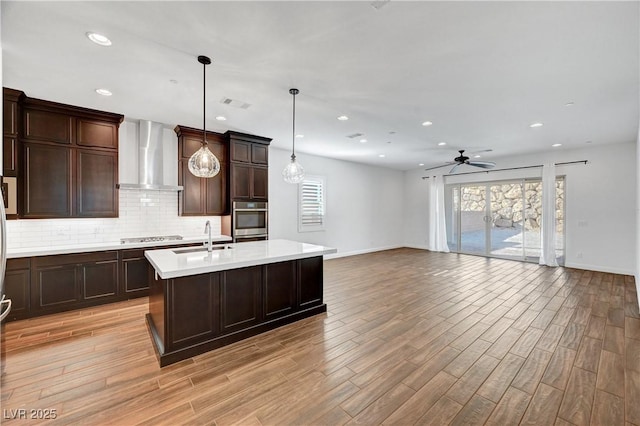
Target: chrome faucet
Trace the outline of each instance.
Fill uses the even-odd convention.
[[[212,252],[212,244],[211,227],[210,222],[211,221],[207,220],[205,226],[204,234],[208,233],[207,249],[208,252]]]

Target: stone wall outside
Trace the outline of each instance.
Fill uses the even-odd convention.
[[[490,195],[493,224],[497,227],[513,227],[521,224],[524,216],[524,226],[526,230],[539,230],[542,214],[542,182],[525,182],[525,195],[523,201],[521,185],[517,183],[491,185]],[[484,185],[462,187],[460,203],[462,211],[471,212],[484,212],[486,203]],[[556,214],[557,232],[563,232],[564,224],[564,179],[556,180]]]

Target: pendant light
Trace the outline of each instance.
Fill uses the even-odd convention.
[[[293,122],[292,145],[292,149],[291,162],[286,166],[282,172],[283,177],[285,182],[294,184],[302,182],[304,179],[304,170],[300,163],[296,161],[295,150],[295,96],[299,93],[299,89],[292,88],[288,91],[293,97]]]
[[[207,145],[206,134],[206,66],[212,63],[211,62],[210,58],[205,56],[198,56],[198,62],[203,64],[203,136],[202,147],[191,156],[188,162],[188,168],[191,173],[197,177],[208,178],[216,176],[220,171],[220,165],[219,161],[213,153],[209,149]]]

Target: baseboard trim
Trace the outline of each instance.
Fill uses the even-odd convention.
[[[635,283],[637,295],[638,306],[640,307],[640,272],[638,272],[634,274]]]
[[[636,281],[636,287],[638,288],[639,302],[640,304],[640,276],[633,271],[628,269],[618,268],[612,268],[607,266],[572,263],[569,262],[564,265],[565,267],[592,271],[634,276]],[[415,249],[428,250],[427,246],[413,245],[392,245],[394,246],[389,246],[344,252],[340,252],[333,254],[324,256],[326,260],[376,252],[401,248],[410,248]]]
[[[621,268],[614,268],[606,266],[599,265],[583,264],[574,263],[570,262],[566,262],[564,266],[570,268],[586,270],[600,272],[610,273],[635,276],[635,272],[632,270]]]
[[[427,246],[417,245],[405,245],[404,247],[416,249],[427,250],[429,250]]]
[[[396,249],[406,247],[403,245],[392,245],[394,246],[389,246],[373,248],[346,252],[339,252],[334,254],[326,255],[325,254],[324,259],[328,260],[337,258],[353,256],[381,251]]]

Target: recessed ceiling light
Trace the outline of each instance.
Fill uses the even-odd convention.
[[[424,163],[419,163],[418,166],[424,166]]]
[[[358,142],[363,143],[367,143],[367,139],[360,139],[360,141]]]
[[[112,44],[111,40],[107,37],[101,34],[96,33],[92,32],[87,32],[86,35],[90,40],[96,44],[103,46],[111,46]]]
[[[481,158],[481,155],[474,155],[474,158]]]
[[[100,88],[95,90],[96,92],[97,93],[103,96],[111,96],[112,94],[112,92],[106,89]]]
[[[567,102],[565,105],[565,107],[569,107],[574,106],[575,103],[572,100],[571,102]]]
[[[378,155],[380,158],[384,158],[385,156],[385,154],[380,154]]]
[[[226,121],[227,119],[226,117],[222,116],[216,116],[215,119],[219,121]]]
[[[444,146],[448,144],[445,142],[440,142],[439,141],[438,146]]]
[[[422,123],[422,127],[423,126],[427,127],[432,125],[433,123],[430,121],[426,121]]]
[[[555,147],[559,147],[563,145],[560,143],[555,143],[550,146]]]
[[[349,119],[349,117],[345,115],[342,115],[336,118],[341,121],[345,121]]]
[[[296,134],[296,136],[294,137],[299,138],[304,138],[304,135],[302,134]]]
[[[536,128],[544,126],[543,125],[543,123],[538,122],[530,124],[531,129],[532,128]]]

